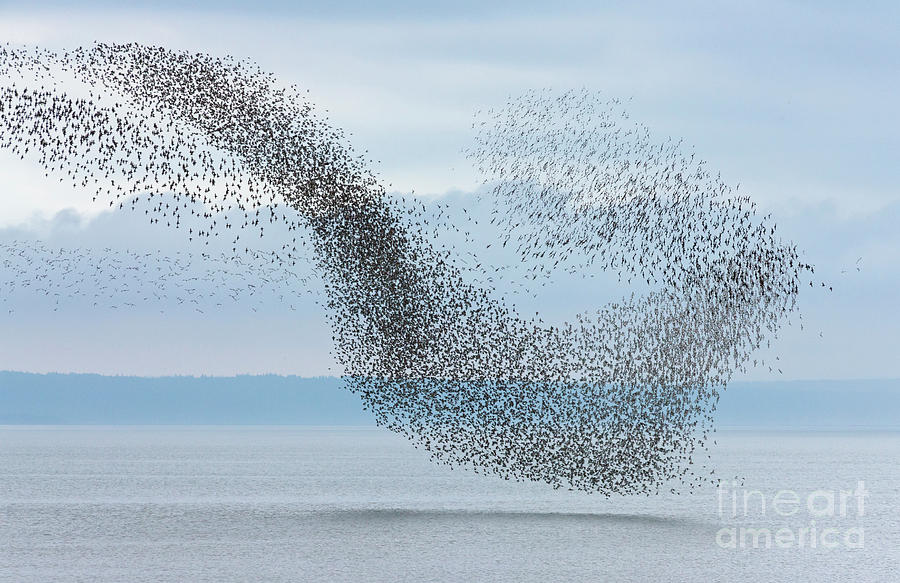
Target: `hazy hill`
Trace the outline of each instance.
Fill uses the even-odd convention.
[[[161,377],[153,378],[83,374],[40,374],[0,372],[0,424],[291,424],[314,425],[374,425],[374,417],[363,411],[360,399],[342,388],[340,379],[326,377],[310,378],[271,375],[224,377]]]
[[[152,378],[82,374],[42,374],[0,372],[0,424],[235,424],[374,425],[373,415],[363,410],[359,398],[342,388],[341,380],[331,377],[307,378],[271,375],[226,377],[164,377]],[[719,427],[780,427],[832,429],[859,428],[863,429],[900,428],[900,379],[883,380],[734,383],[722,396],[716,415]]]

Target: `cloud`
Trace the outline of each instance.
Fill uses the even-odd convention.
[[[867,8],[768,2],[750,9],[737,4],[704,4],[576,5],[517,4],[516,11],[482,10],[472,3],[449,10],[394,3],[367,6],[351,1],[345,11],[271,3],[255,11],[230,2],[228,11],[209,3],[178,11],[173,2],[157,10],[146,4],[126,10],[91,3],[76,12],[47,2],[43,7],[0,11],[0,36],[8,41],[70,47],[96,40],[161,44],[170,47],[250,57],[285,81],[306,89],[337,125],[351,131],[357,148],[370,151],[384,180],[398,190],[436,193],[475,188],[479,180],[459,152],[470,142],[469,124],[474,110],[502,103],[506,96],[537,87],[592,87],[617,97],[632,97],[631,113],[661,137],[679,137],[696,146],[698,154],[766,205],[784,210],[829,201],[844,212],[880,209],[898,199],[898,171],[892,157],[900,146],[900,118],[892,101],[900,89],[899,42],[891,26],[897,9],[888,3]],[[4,187],[19,208],[0,217],[0,225],[27,218],[29,208],[51,212],[66,207],[64,194],[48,187],[44,195],[34,175],[0,157],[0,172],[9,177]]]
[[[836,291],[803,295],[805,330],[789,329],[778,344],[787,378],[854,378],[899,375],[895,357],[900,319],[896,306],[900,241],[894,225],[900,224],[900,170],[894,158],[900,147],[900,116],[893,102],[900,89],[895,3],[860,6],[771,2],[745,7],[741,4],[665,3],[611,5],[516,3],[516,10],[480,9],[481,3],[454,4],[453,10],[433,4],[394,3],[389,6],[352,2],[332,8],[275,1],[258,10],[243,9],[237,2],[203,4],[182,10],[172,1],[159,10],[146,3],[130,9],[111,8],[112,2],[88,4],[75,11],[55,3],[0,8],[0,39],[63,48],[99,41],[136,42],[250,57],[285,81],[307,89],[335,124],[351,132],[354,145],[382,162],[375,167],[391,190],[431,195],[463,190],[448,198],[463,203],[480,182],[460,151],[470,143],[469,123],[474,110],[501,104],[508,95],[539,87],[592,87],[616,97],[633,97],[628,109],[658,137],[681,137],[729,181],[773,212],[781,229],[804,249]],[[147,314],[120,315],[75,313],[5,324],[0,339],[0,368],[147,374],[275,372],[326,375],[329,360],[321,339],[331,337],[314,305],[305,319],[287,318],[273,306],[270,314],[157,322]],[[140,247],[175,252],[184,242],[167,231],[150,229],[137,217],[107,212],[89,196],[44,177],[36,165],[0,152],[0,239],[39,238],[59,246]],[[574,294],[586,308],[616,292],[615,288],[570,287],[549,292],[550,309],[565,313]]]
[[[15,241],[27,256],[25,276],[20,273],[24,263],[16,257],[0,256],[0,369],[42,372],[97,372],[107,374],[220,374],[269,373],[317,375],[336,373],[330,353],[330,330],[318,302],[318,280],[302,261],[284,278],[284,271],[264,261],[242,269],[252,261],[246,254],[239,254],[238,261],[230,260],[231,242],[209,245],[189,244],[186,229],[171,229],[149,224],[140,210],[107,211],[89,217],[70,209],[21,225],[0,229],[0,247],[5,253]],[[57,249],[76,250],[77,261],[66,265],[67,271],[46,261]],[[270,236],[254,247],[264,253],[279,249],[286,239],[273,227]],[[111,258],[123,261],[140,272],[109,267]],[[48,253],[35,252],[37,244],[48,249]],[[232,299],[230,289],[243,289]],[[204,260],[200,253],[209,253],[213,260]],[[165,282],[157,269],[164,267]],[[256,281],[265,276],[271,283]],[[187,265],[174,271],[172,265]]]
[[[331,334],[314,294],[291,310],[278,297],[266,296],[262,304],[238,302],[210,308],[202,315],[180,309],[175,302],[146,304],[130,310],[84,309],[69,303],[56,312],[44,302],[22,307],[14,317],[0,311],[0,369],[117,374],[214,374],[273,373],[306,375],[335,374],[329,351]],[[783,376],[756,369],[743,378],[751,380],[881,378],[900,376],[900,368],[894,354],[900,342],[900,313],[896,308],[896,289],[900,288],[900,212],[899,202],[877,213],[843,218],[833,205],[823,204],[798,214],[774,217],[780,233],[794,241],[816,267],[816,275],[835,289],[831,293],[820,287],[804,290],[800,297],[803,331],[796,320],[765,355],[779,358]],[[199,250],[186,244],[184,233],[145,224],[141,212],[108,211],[90,219],[70,210],[29,226],[0,229],[0,242],[41,239],[49,246],[94,248],[99,255],[104,247],[158,250],[168,254]],[[594,278],[559,276],[546,288],[536,283],[539,297],[517,296],[515,302],[522,312],[539,308],[548,321],[570,319],[576,312],[591,310],[631,292],[600,273]],[[466,192],[453,192],[426,202],[434,213],[438,204],[445,206],[451,221],[471,231],[471,244],[460,235],[444,233],[437,241],[455,245],[463,257],[475,252],[479,260],[514,266],[518,259],[507,249],[507,255],[486,254],[485,245],[497,239],[489,224],[490,202]],[[514,293],[522,282],[514,270],[500,293]],[[266,237],[274,249],[282,240]]]

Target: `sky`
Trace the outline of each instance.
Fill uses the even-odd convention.
[[[0,3],[0,40],[68,49],[98,41],[130,41],[250,58],[283,80],[305,89],[334,124],[348,131],[356,148],[376,158],[375,170],[389,189],[434,199],[464,199],[479,187],[479,179],[461,152],[471,141],[471,119],[476,110],[499,105],[508,97],[534,88],[590,88],[629,101],[628,112],[660,138],[680,137],[723,176],[759,203],[835,285],[834,293],[801,296],[805,330],[789,329],[777,344],[785,378],[879,378],[900,376],[900,305],[896,291],[900,282],[900,179],[900,115],[895,104],[900,88],[900,9],[893,1],[859,6],[833,2],[528,3],[314,2],[133,2],[126,9],[113,2],[60,2]],[[329,337],[321,312],[313,301],[288,319],[274,307],[238,317],[228,309],[214,316],[154,319],[150,310],[113,315],[72,309],[51,315],[37,309],[12,317],[0,315],[0,369],[121,374],[223,374],[272,372],[306,375],[328,374],[332,365],[323,337]],[[130,223],[90,204],[90,195],[48,182],[36,166],[0,151],[0,240],[41,239],[60,245],[107,242],[110,246],[167,247],[167,232],[114,227]],[[570,292],[561,288],[551,302],[561,312],[569,305]],[[766,371],[756,371],[750,378],[771,378]]]

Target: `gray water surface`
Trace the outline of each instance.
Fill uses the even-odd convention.
[[[0,581],[31,582],[76,581],[734,581],[900,581],[900,433],[720,432],[713,456],[718,475],[744,477],[722,493],[711,487],[692,494],[610,498],[552,489],[540,484],[508,482],[432,464],[426,455],[391,433],[378,429],[270,427],[104,427],[0,426]],[[770,529],[771,545],[749,536],[730,549],[727,529],[748,527]],[[779,490],[791,490],[799,500],[791,516],[778,515],[771,504]],[[778,528],[789,531],[794,543],[779,548],[773,538]],[[858,512],[858,482],[864,482],[863,513]],[[742,499],[750,490],[748,512],[744,517]],[[834,510],[828,515],[828,493],[834,494]],[[807,543],[800,545],[796,539],[805,527]],[[808,541],[814,525],[816,548]],[[843,513],[838,501],[845,490]]]

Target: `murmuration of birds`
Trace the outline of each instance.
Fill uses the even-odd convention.
[[[537,280],[559,273],[615,275],[626,290],[621,298],[552,326],[537,313],[524,314],[496,290],[507,273],[496,266],[468,263],[471,248],[437,244],[432,233],[460,228],[449,219],[428,212],[419,200],[389,196],[366,157],[355,152],[343,132],[333,126],[296,86],[285,86],[250,62],[134,44],[97,44],[64,52],[7,46],[0,49],[0,144],[15,155],[38,162],[47,174],[117,208],[142,208],[149,222],[181,231],[194,246],[216,241],[238,256],[266,236],[277,236],[278,258],[256,258],[286,269],[302,258],[323,282],[323,303],[332,331],[333,351],[347,385],[382,424],[427,451],[435,462],[511,479],[610,495],[680,492],[717,481],[708,453],[717,400],[735,373],[761,363],[754,358],[798,312],[797,297],[814,273],[791,242],[781,239],[773,221],[675,140],[655,141],[647,128],[630,120],[622,103],[590,91],[536,91],[511,98],[501,107],[476,114],[469,159],[484,177],[483,195],[492,201],[490,221],[501,233],[492,245],[516,252],[519,277]]]

